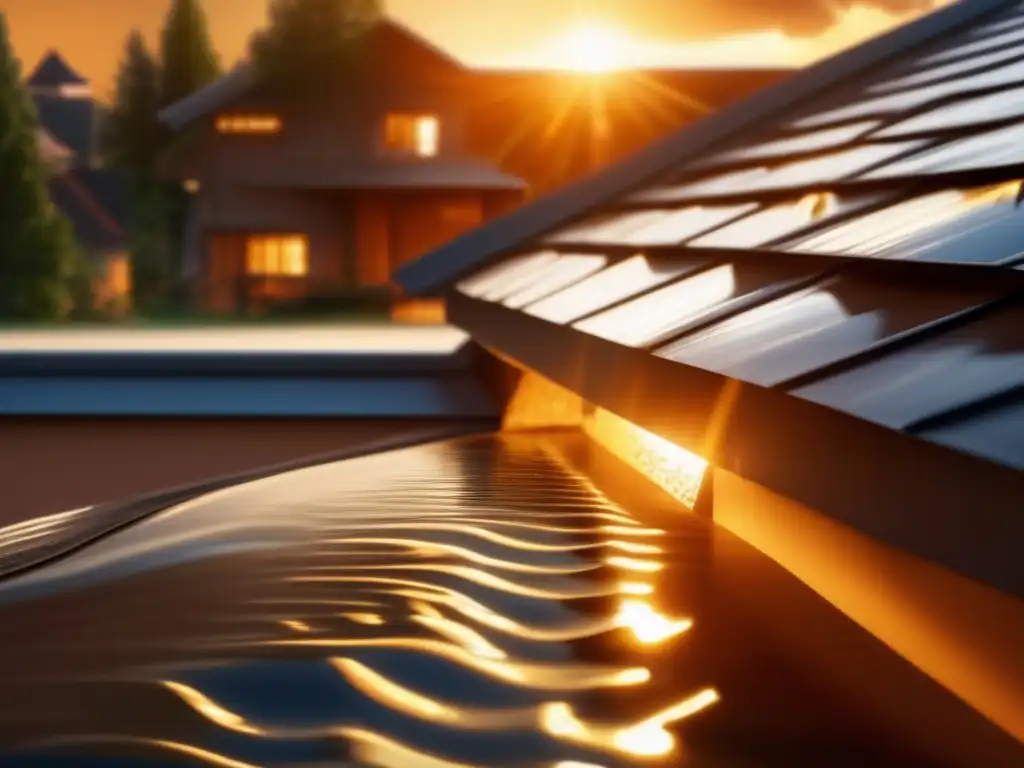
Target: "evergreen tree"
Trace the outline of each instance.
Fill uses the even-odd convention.
[[[5,14],[0,11],[0,191],[0,318],[45,319],[64,316],[70,309],[69,279],[76,267],[77,256],[73,233],[68,222],[56,211],[50,200],[47,182],[47,168],[40,152],[37,138],[38,124],[33,104],[22,82],[20,67],[12,48]]]
[[[138,177],[133,192],[133,211],[131,257],[133,308],[143,314],[158,313],[167,310],[172,300],[177,280],[178,259],[174,256],[180,244],[174,236],[173,231],[178,218],[175,214],[175,196],[169,187],[151,178]]]
[[[133,30],[126,40],[124,54],[117,77],[115,99],[111,112],[106,119],[101,137],[101,150],[107,165],[127,169],[147,176],[154,172],[158,154],[161,150],[164,134],[157,117],[159,105],[160,71],[139,30]]]
[[[213,48],[208,28],[206,15],[199,0],[173,0],[162,33],[162,54],[159,105],[163,107],[179,101],[213,80],[220,74],[220,65]]]
[[[357,70],[367,31],[383,16],[382,0],[271,0],[269,25],[251,39],[251,56],[260,72],[261,78],[267,86],[280,92],[293,93],[307,87],[319,86],[331,78],[342,78]]]

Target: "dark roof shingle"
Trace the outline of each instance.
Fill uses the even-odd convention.
[[[95,147],[96,106],[94,100],[87,98],[70,98],[52,95],[33,94],[33,98],[40,124],[56,139],[82,157],[90,155]]]
[[[77,169],[54,177],[49,184],[52,202],[71,223],[78,241],[83,248],[95,252],[106,252],[122,250],[128,247],[130,226],[129,184],[127,176],[118,171],[107,169]]]
[[[58,51],[51,50],[37,65],[28,79],[29,86],[51,88],[67,85],[86,85],[89,81],[72,68]]]

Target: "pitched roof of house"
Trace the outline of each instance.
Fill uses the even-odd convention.
[[[1024,7],[1015,0],[966,0],[798,74],[590,178],[466,234],[398,271],[398,282],[412,294],[445,293],[450,321],[471,332],[477,342],[579,394],[583,399],[710,460],[716,468],[820,511],[866,535],[1022,597],[1024,577],[1006,541],[1024,536],[1024,309],[1024,183]]]
[[[173,129],[178,130],[245,95],[259,83],[252,62],[242,61],[221,77],[180,101],[165,108],[159,114],[160,120]],[[392,19],[386,19],[378,28],[395,39],[420,49],[451,67],[462,68],[463,63],[433,43],[404,25]]]
[[[51,88],[66,85],[85,85],[89,81],[72,68],[58,51],[50,50],[40,61],[27,80],[29,87]]]
[[[43,94],[32,94],[39,122],[53,137],[80,156],[88,156],[93,152],[95,145],[97,111],[95,102],[89,98],[69,98],[57,95]]]
[[[90,252],[109,252],[123,250],[128,247],[130,226],[129,179],[124,173],[111,169],[74,169],[52,178],[49,185],[51,200],[72,225],[79,244]]]

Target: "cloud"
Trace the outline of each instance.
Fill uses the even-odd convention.
[[[690,39],[776,29],[791,36],[814,36],[830,28],[848,12],[857,7],[879,11],[895,17],[905,17],[924,14],[943,4],[943,0],[721,0],[714,2],[695,0],[606,0],[602,3],[594,3],[594,8],[600,16],[616,21],[636,34],[649,38],[685,37]]]

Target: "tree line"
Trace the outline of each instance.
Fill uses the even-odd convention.
[[[177,152],[187,152],[193,136],[174,134],[159,122],[159,110],[184,98],[218,77],[222,71],[200,0],[172,0],[163,24],[158,51],[151,51],[139,29],[128,33],[117,73],[114,100],[101,126],[99,148],[104,166],[122,170],[130,178],[132,206],[130,254],[133,308],[143,313],[160,311],[174,305],[188,196],[179,184],[162,178],[160,166]],[[37,144],[38,120],[12,47],[4,13],[0,10],[0,286],[0,319],[53,319],[91,313],[90,261],[77,245],[70,226],[49,200],[47,183],[50,174]],[[249,53],[267,86],[284,95],[302,95],[301,83],[322,83],[325,74],[351,75],[365,33],[382,15],[381,0],[270,0],[269,26],[252,36]]]
[[[159,58],[150,52],[138,30],[129,35],[117,80],[116,99],[101,128],[100,153],[106,165],[124,170],[132,181],[131,262],[137,297],[145,304],[156,297],[175,268],[174,213],[181,204],[169,186],[160,182],[157,167],[160,155],[175,139],[162,129],[157,118],[158,110],[208,83],[219,75],[219,63],[211,42],[203,9],[197,0],[172,0],[163,27]],[[39,120],[13,47],[5,14],[0,12],[0,243],[0,318],[23,320],[55,319],[87,315],[93,311],[91,290],[92,268],[89,257],[76,241],[69,223],[50,201],[48,182],[53,171],[47,164],[38,145]]]

